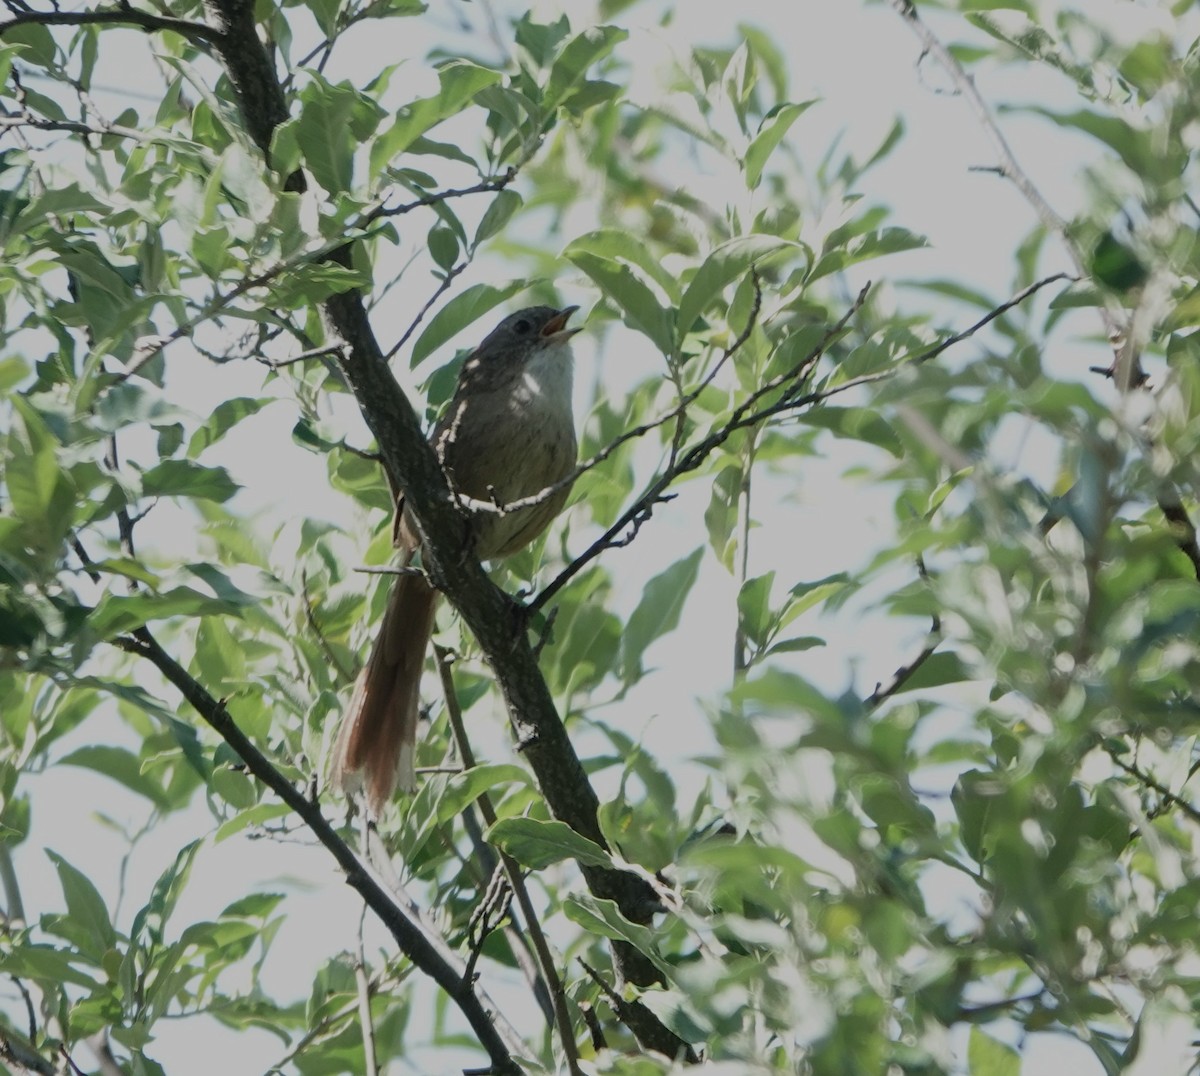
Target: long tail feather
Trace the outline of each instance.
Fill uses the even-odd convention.
[[[351,700],[343,716],[333,754],[331,782],[345,793],[364,792],[371,811],[378,816],[398,787],[407,792],[416,791],[414,760],[418,718],[420,681],[429,638],[432,632],[437,594],[421,575],[400,575],[393,584],[384,618],[368,659],[357,678]]]

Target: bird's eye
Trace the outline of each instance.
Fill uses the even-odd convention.
[[[530,331],[531,327],[530,322],[527,320],[522,318],[514,324],[513,328],[516,333],[520,335],[525,335]]]

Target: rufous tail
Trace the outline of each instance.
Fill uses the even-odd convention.
[[[358,676],[349,705],[343,715],[333,754],[330,781],[347,795],[362,791],[373,814],[379,815],[397,788],[411,793],[416,787],[414,761],[419,709],[419,687],[427,647],[433,626],[437,595],[422,575],[399,575],[393,585],[384,617],[367,661]]]

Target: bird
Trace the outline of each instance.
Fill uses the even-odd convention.
[[[498,560],[519,551],[541,534],[567,503],[578,454],[572,407],[573,359],[570,340],[581,329],[566,325],[578,307],[531,306],[508,315],[463,362],[451,402],[429,438],[452,491],[461,498],[502,506],[530,497],[537,502],[508,512],[473,509],[470,533],[480,560]],[[434,624],[438,593],[423,574],[416,570],[395,576],[383,619],[341,719],[332,754],[331,784],[347,796],[363,796],[371,813],[377,818],[398,789],[409,794],[416,790],[415,753],[421,674]],[[411,567],[421,547],[418,529],[401,491],[397,499],[393,536],[404,566]]]

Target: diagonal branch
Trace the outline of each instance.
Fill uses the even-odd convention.
[[[862,308],[872,284],[867,283],[846,312],[824,335],[822,339],[807,355],[788,370],[765,383],[748,396],[733,412],[729,420],[676,459],[655,478],[629,509],[582,554],[576,558],[526,606],[529,613],[538,610],[589,563],[607,549],[627,544],[659,503],[665,500],[668,487],[681,476],[699,467],[707,457],[737,430],[753,423],[745,420],[760,400],[778,390],[801,382],[833,342],[841,336],[850,320]]]
[[[299,816],[341,867],[349,883],[389,930],[402,952],[424,973],[434,980],[457,1005],[491,1060],[495,1072],[517,1076],[522,1070],[512,1055],[524,1050],[518,1034],[502,1019],[494,1003],[461,976],[463,972],[438,951],[422,929],[387,894],[312,801],[293,786],[239,728],[222,701],[214,697],[161,647],[145,627],[113,641],[120,648],[151,662],[240,757],[249,771],[276,793]]]
[[[738,430],[754,427],[775,416],[792,413],[858,387],[890,379],[904,369],[930,361],[950,347],[965,340],[1043,288],[1058,281],[1075,279],[1069,274],[1060,272],[1032,283],[961,331],[917,354],[900,359],[888,369],[864,375],[839,384],[796,396],[793,388],[801,384],[830,345],[841,336],[850,320],[862,306],[871,286],[868,282],[842,317],[803,359],[750,394],[722,425],[708,434],[659,474],[616,522],[557,576],[526,606],[531,613],[542,607],[587,564],[608,549],[627,545],[658,504],[669,498],[668,488],[681,476],[701,466],[708,456]],[[757,406],[767,397],[781,389],[783,394],[770,403]],[[647,427],[654,428],[674,416],[674,410]],[[602,459],[614,445],[598,454]]]

